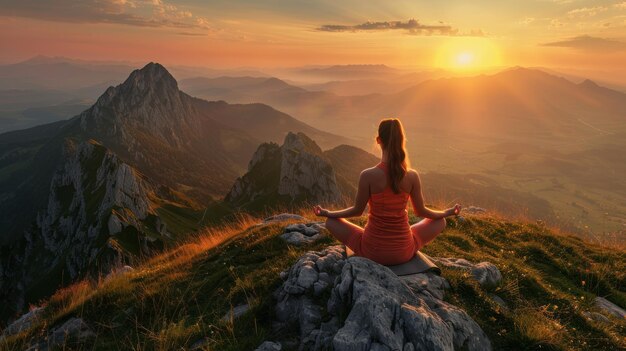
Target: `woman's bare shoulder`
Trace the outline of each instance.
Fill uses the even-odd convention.
[[[417,170],[412,168],[409,168],[407,171],[407,173],[410,177],[415,178],[419,178],[419,174]]]
[[[375,166],[372,167],[364,169],[361,173],[361,177],[364,178],[370,179],[372,176],[376,176],[377,175],[381,172],[383,172],[381,169]]]

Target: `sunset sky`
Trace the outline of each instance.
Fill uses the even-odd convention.
[[[568,69],[572,72],[588,72],[626,83],[626,1],[542,0],[514,1],[465,1],[384,1],[328,0],[320,1],[286,0],[253,1],[231,0],[83,0],[26,0],[14,1],[0,0],[0,63],[12,63],[38,54],[87,59],[137,61],[157,61],[168,64],[232,67],[254,66],[259,67],[294,66],[314,64],[380,63],[400,67],[430,68],[435,67],[457,70],[478,70],[483,68],[522,65]]]

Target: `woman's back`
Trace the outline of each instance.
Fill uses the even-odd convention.
[[[385,184],[380,191],[380,184],[372,184],[370,191],[370,198],[368,202],[369,206],[369,214],[377,217],[398,218],[404,219],[407,215],[406,209],[409,196],[409,191],[404,191],[401,183],[399,193],[394,193],[390,186],[387,174],[387,165],[382,162],[375,167],[383,170],[385,177]]]
[[[367,257],[384,264],[396,264],[407,261],[414,255],[416,250],[408,221],[407,203],[409,198],[409,192],[404,191],[404,187],[400,186],[400,192],[396,194],[391,189],[388,178],[386,184],[381,192],[379,184],[375,181],[370,190],[368,221],[364,231],[362,246],[363,254]],[[383,170],[387,176],[386,163],[381,163],[375,167]]]

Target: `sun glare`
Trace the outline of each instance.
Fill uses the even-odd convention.
[[[439,47],[435,55],[434,61],[434,65],[444,69],[462,71],[475,71],[489,68],[501,65],[501,61],[499,51],[496,46],[491,40],[484,38],[451,38],[445,43]]]
[[[462,52],[456,56],[456,64],[460,66],[466,66],[471,64],[474,58],[473,54],[469,52]]]

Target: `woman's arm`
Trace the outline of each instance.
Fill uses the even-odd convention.
[[[458,215],[460,211],[461,207],[458,203],[452,208],[448,209],[444,211],[438,211],[430,209],[425,206],[424,201],[423,195],[421,187],[421,181],[419,176],[417,172],[412,169],[409,174],[411,175],[412,179],[411,199],[413,206],[415,212],[417,216],[425,218],[434,219],[438,219],[443,218],[454,215]]]
[[[348,208],[342,210],[336,211],[329,211],[322,208],[319,205],[315,207],[314,211],[316,215],[321,216],[332,218],[347,218],[359,216],[362,214],[367,204],[370,195],[369,184],[369,180],[366,171],[362,171],[360,175],[357,189],[357,193],[355,199],[355,204]]]

